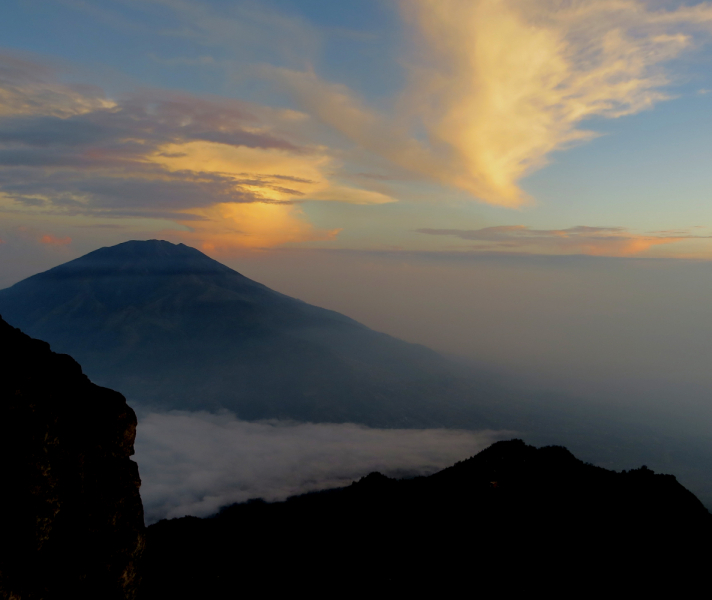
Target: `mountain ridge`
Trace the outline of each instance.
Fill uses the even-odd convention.
[[[160,521],[148,527],[149,550],[146,559],[146,585],[141,598],[209,596],[227,597],[236,590],[235,565],[241,565],[240,591],[256,594],[268,584],[271,591],[294,594],[304,590],[316,597],[330,597],[336,588],[371,593],[440,591],[461,594],[465,590],[546,591],[547,595],[569,597],[576,586],[582,591],[621,589],[658,591],[663,584],[686,590],[705,581],[710,549],[706,539],[712,531],[712,517],[699,500],[671,475],[656,474],[646,467],[618,473],[582,462],[563,446],[534,447],[516,439],[497,442],[473,456],[430,476],[397,480],[374,472],[346,487],[307,494],[272,503],[256,500],[229,506],[209,518],[186,517]]]

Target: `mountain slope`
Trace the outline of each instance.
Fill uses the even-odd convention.
[[[138,402],[171,409],[231,409],[244,419],[273,418],[336,422],[351,421],[377,426],[436,426],[485,427],[494,425],[490,402],[499,393],[494,387],[469,385],[455,366],[431,350],[374,331],[342,315],[279,294],[187,246],[154,240],[128,242],[96,251],[0,291],[0,312],[10,323],[76,358],[95,381],[120,390]]]

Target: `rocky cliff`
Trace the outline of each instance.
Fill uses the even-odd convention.
[[[120,393],[92,384],[72,357],[52,352],[48,344],[31,338],[0,319],[0,345],[3,357],[0,366],[0,467],[3,488],[0,501],[0,598],[24,600],[65,598],[103,600],[134,599],[139,582],[137,565],[145,543],[143,510],[139,493],[140,480],[136,463],[131,460],[137,420],[134,412]]]

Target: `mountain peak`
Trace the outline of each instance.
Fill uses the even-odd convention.
[[[83,276],[94,277],[136,274],[146,275],[181,274],[221,274],[230,273],[238,275],[235,271],[209,257],[196,249],[181,243],[176,244],[163,240],[151,239],[153,240],[132,240],[112,246],[100,248],[81,257],[30,278],[59,278]]]
[[[189,248],[184,244],[180,243],[176,244],[165,240],[155,239],[150,239],[148,240],[130,240],[115,245],[109,248],[119,249],[130,248],[140,249],[148,251],[154,251],[158,250],[171,251],[171,249],[184,248]]]
[[[101,248],[82,257],[78,260],[99,256],[118,258],[129,260],[173,258],[186,259],[201,259],[207,262],[216,263],[213,259],[194,248],[181,243],[175,244],[164,240],[152,239],[150,240],[131,240],[111,246]]]
[[[138,255],[182,255],[187,253],[204,255],[196,249],[181,243],[175,244],[165,240],[152,239],[148,240],[131,240],[112,246],[102,248],[101,250],[109,250],[113,253],[128,253]]]

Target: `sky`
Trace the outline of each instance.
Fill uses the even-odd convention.
[[[0,203],[3,243],[69,247],[76,254],[107,241],[153,236],[182,240],[223,258],[274,247],[521,253],[525,254],[709,258],[712,250],[708,198],[712,177],[707,167],[712,104],[709,43],[712,35],[712,4],[649,1],[363,0],[357,3],[275,0],[264,2],[192,2],[188,0],[8,0],[0,30]]]
[[[134,239],[161,239],[186,243],[278,291],[346,314],[374,328],[505,374],[512,382],[565,392],[629,418],[654,422],[688,435],[705,435],[712,424],[710,354],[712,346],[712,2],[645,0],[268,0],[4,0],[0,30],[0,288],[104,246]],[[181,431],[180,414],[145,421],[155,437],[138,440],[156,465],[167,456],[160,431]],[[195,416],[208,437],[247,425]],[[439,462],[451,457],[438,433],[417,460],[431,465],[427,448],[437,448]],[[353,430],[354,440],[373,442],[389,457],[392,440]],[[150,492],[156,507],[169,500],[158,479]],[[180,503],[200,504],[200,481]],[[389,463],[403,469],[413,462],[402,454]],[[276,472],[289,472],[288,460],[276,459]],[[219,477],[210,484],[216,498],[223,494]],[[463,433],[454,448],[475,441]],[[254,434],[271,441],[269,427]],[[296,480],[283,489],[301,489]],[[344,474],[324,474],[330,482]]]
[[[0,27],[0,281],[2,287],[97,248],[132,239],[158,238],[187,243],[283,292],[342,311],[374,327],[451,352],[499,364],[540,369],[540,353],[551,355],[569,312],[578,329],[592,318],[581,306],[588,289],[601,298],[598,315],[608,320],[620,304],[650,325],[670,319],[666,306],[647,295],[675,284],[680,291],[675,302],[705,306],[705,266],[712,256],[710,140],[712,135],[712,3],[623,0],[362,0],[350,3],[321,0],[220,1],[160,0],[7,0]],[[472,284],[485,290],[486,301],[466,310]],[[580,343],[573,353],[584,367],[589,359]],[[485,329],[488,349],[469,342]],[[479,284],[484,269],[498,281]],[[417,319],[401,323],[418,303]],[[645,355],[661,345],[641,344]],[[351,297],[339,292],[351,280]]]

